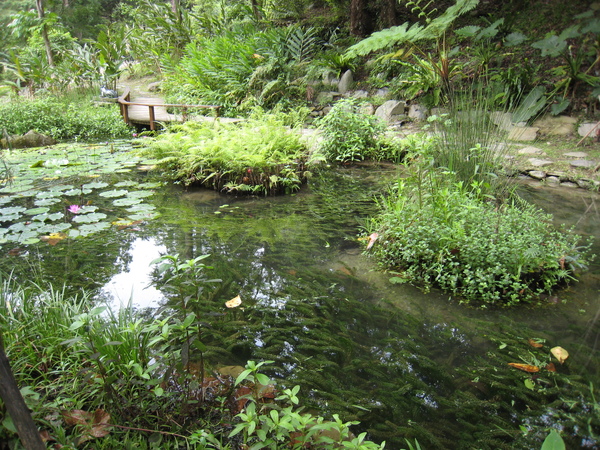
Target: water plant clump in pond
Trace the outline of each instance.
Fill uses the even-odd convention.
[[[108,229],[112,226],[123,228],[155,217],[154,207],[144,201],[162,183],[131,180],[123,180],[139,162],[139,158],[131,157],[129,144],[117,141],[112,143],[83,145],[73,144],[62,144],[47,148],[6,152],[5,156],[11,177],[0,191],[0,243],[33,244],[42,240],[54,246],[63,239],[85,236]]]
[[[141,154],[154,158],[168,179],[182,182],[186,185],[197,185],[228,193],[271,195],[296,192],[311,175],[308,164],[309,156],[308,148],[298,132],[285,127],[277,116],[263,116],[236,124],[216,123],[188,123],[170,127],[168,132],[160,135],[154,139],[145,141]]]

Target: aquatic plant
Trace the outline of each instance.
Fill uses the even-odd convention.
[[[456,295],[460,302],[484,307],[495,305],[508,306],[523,302],[537,302],[540,296],[575,279],[576,265],[568,264],[571,259],[578,261],[584,267],[589,259],[589,246],[579,247],[580,237],[568,229],[555,229],[551,217],[535,207],[515,199],[499,205],[494,202],[482,201],[481,185],[474,182],[468,187],[461,182],[452,183],[433,176],[423,182],[432,184],[424,188],[409,181],[399,180],[388,195],[381,202],[382,211],[368,222],[367,233],[371,235],[370,252],[393,277],[389,280],[394,283],[412,283],[428,288],[435,286]]]
[[[361,102],[357,99],[351,98],[338,101],[327,115],[320,119],[317,125],[324,135],[319,149],[328,161],[340,163],[360,161],[367,159],[388,160],[395,162],[401,162],[404,153],[400,145],[385,135],[386,126],[380,119],[363,111]]]
[[[252,119],[237,124],[215,123],[198,123],[190,122],[170,128],[168,132],[160,135],[154,139],[144,141],[145,147],[139,150],[141,154],[155,158],[157,166],[164,170],[164,175],[169,179],[182,182],[186,185],[199,185],[222,192],[231,193],[271,195],[296,192],[311,174],[308,170],[308,150],[299,133],[284,127],[280,119],[274,116],[265,116],[258,120]]]

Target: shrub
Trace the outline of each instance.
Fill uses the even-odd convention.
[[[93,105],[88,98],[83,98],[73,102],[66,98],[47,97],[33,100],[21,100],[8,103],[0,104],[0,130],[6,129],[8,134],[23,134],[31,130],[35,130],[41,133],[49,135],[56,139],[94,139],[123,137],[129,134],[129,128],[124,122],[116,106],[102,107]]]
[[[197,184],[220,191],[242,193],[278,194],[294,192],[306,181],[310,174],[307,170],[308,151],[299,134],[283,126],[282,121],[272,115],[257,119],[253,119],[237,124],[213,123],[188,123],[171,127],[170,131],[147,143],[147,147],[140,152],[158,159],[158,165],[166,170],[165,175],[173,180],[181,181],[186,184]]]
[[[320,150],[327,160],[341,163],[369,159],[386,159],[387,152],[383,151],[383,139],[386,128],[385,124],[376,117],[365,113],[361,109],[361,103],[356,99],[351,98],[338,101],[329,113],[318,121],[318,127],[322,130],[324,138],[321,145]]]
[[[566,229],[556,229],[551,222],[552,217],[533,206],[514,200],[499,207],[494,203],[482,201],[477,183],[468,189],[463,183],[449,184],[429,176],[425,183],[437,182],[431,189],[421,189],[404,181],[398,181],[392,193],[382,201],[382,212],[370,221],[367,228],[371,234],[372,253],[386,269],[395,275],[390,281],[396,283],[410,282],[429,288],[435,286],[460,298],[461,303],[481,305],[513,305],[518,303],[535,301],[539,296],[573,279],[575,270],[586,265],[588,247],[578,248],[579,236]]]

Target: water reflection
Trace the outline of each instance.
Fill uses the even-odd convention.
[[[136,238],[131,244],[127,251],[128,261],[123,270],[111,277],[109,281],[101,287],[98,297],[104,299],[115,311],[131,303],[136,309],[157,308],[164,299],[164,295],[155,287],[151,283],[152,268],[150,262],[166,253],[166,247],[158,243],[153,239]],[[116,264],[120,264],[122,256],[118,256]]]

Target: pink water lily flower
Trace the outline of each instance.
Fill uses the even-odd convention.
[[[68,211],[74,214],[78,214],[81,210],[82,208],[78,205],[70,205],[68,209]]]

